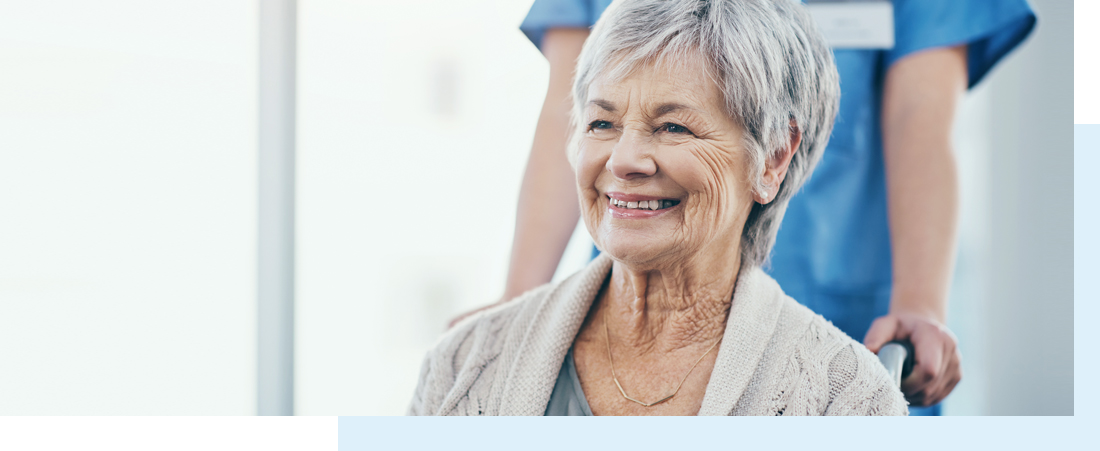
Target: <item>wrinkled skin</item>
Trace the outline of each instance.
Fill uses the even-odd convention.
[[[724,112],[718,87],[704,77],[675,77],[676,73],[702,74],[701,62],[691,60],[674,69],[645,67],[622,80],[614,81],[598,78],[591,84],[582,122],[585,128],[577,159],[577,176],[583,218],[591,235],[600,249],[636,269],[663,269],[690,264],[712,265],[717,260],[736,259],[742,228],[754,201],[744,156],[742,128]],[[609,192],[649,195],[679,200],[680,204],[660,216],[644,219],[619,219],[609,213]],[[668,113],[660,110],[666,105],[682,105]]]
[[[740,237],[753,203],[771,201],[801,137],[793,133],[790,149],[766,163],[762,174],[750,174],[742,126],[725,112],[721,91],[705,74],[707,69],[700,58],[687,58],[663,67],[643,66],[619,81],[600,76],[591,83],[581,122],[584,126],[575,163],[582,217],[597,246],[615,260],[609,281],[601,291],[574,345],[577,371],[590,406],[595,414],[666,415],[698,413],[717,353],[706,353],[722,337],[740,264]],[[679,204],[635,217],[612,205],[609,196],[646,195]],[[610,378],[609,345],[619,379],[630,396],[652,401],[668,395],[681,380],[686,380],[678,395],[666,402],[647,408],[624,399]],[[751,182],[760,175],[769,197],[753,191]],[[697,368],[687,372],[701,356],[705,356]]]

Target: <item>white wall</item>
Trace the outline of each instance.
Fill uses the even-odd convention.
[[[0,2],[0,415],[131,415],[250,414],[254,412],[255,72],[256,11],[252,2],[163,2],[98,0]]]
[[[1073,415],[1073,401],[1073,195],[1073,3],[1062,0],[1030,0],[1039,18],[1036,30],[1026,47],[1004,65],[991,81],[992,152],[991,157],[991,295],[988,301],[988,348],[989,376],[987,413],[1013,415]]]
[[[547,81],[547,63],[517,28],[529,7],[530,1],[441,0],[416,3],[320,1],[301,2],[299,11],[298,284],[297,314],[296,411],[300,414],[402,414],[415,388],[421,360],[452,315],[493,301],[502,294],[519,186]]]

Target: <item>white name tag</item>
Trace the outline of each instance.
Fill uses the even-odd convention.
[[[894,47],[894,24],[893,7],[891,2],[882,0],[844,1],[809,1],[805,4],[831,47],[836,48],[886,49]]]

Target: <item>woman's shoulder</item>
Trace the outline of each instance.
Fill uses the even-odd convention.
[[[476,350],[482,353],[496,354],[500,352],[499,345],[503,334],[530,313],[554,288],[554,284],[547,284],[531,290],[509,301],[498,304],[469,316],[458,323],[439,338],[428,355],[459,363],[469,358],[471,352]]]
[[[779,322],[787,323],[782,326],[797,328],[799,338],[804,341],[805,345],[817,348],[838,350],[839,348],[854,344],[860,344],[856,340],[846,334],[822,316],[816,313],[789,296],[783,294],[782,309]]]
[[[504,302],[476,313],[462,320],[441,337],[435,348],[447,348],[447,344],[470,341],[471,337],[480,331],[494,337],[506,330],[522,332],[531,327],[538,321],[565,322],[582,319],[592,301],[610,270],[611,260],[605,255],[600,255],[581,270],[562,280],[545,284],[530,290],[509,301]]]
[[[534,289],[514,299],[476,313],[464,319],[443,334],[426,354],[422,364],[417,388],[408,412],[412,415],[436,415],[451,410],[447,405],[456,401],[451,399],[454,393],[470,391],[475,380],[462,375],[469,374],[491,372],[494,363],[502,352],[510,331],[518,328],[517,324],[534,305],[552,290],[552,285],[545,285]],[[457,387],[467,382],[471,387]]]
[[[904,397],[876,356],[861,343],[850,337],[826,319],[786,295],[781,318],[787,328],[794,326],[800,360],[805,365],[823,369],[828,382],[828,395],[829,403],[825,415],[907,415],[907,409]]]
[[[496,414],[502,402],[502,387],[508,387],[508,377],[542,377],[552,370],[554,378],[564,355],[610,268],[610,259],[597,258],[581,271],[561,281],[540,286],[512,300],[471,315],[443,334],[424,359],[417,390],[409,414],[441,414],[461,411],[474,414]]]

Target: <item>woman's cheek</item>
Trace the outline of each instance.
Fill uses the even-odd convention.
[[[603,165],[600,159],[598,147],[586,140],[579,144],[577,159],[577,178],[579,183],[582,183],[582,188],[588,188],[593,186],[595,179]]]
[[[723,154],[716,149],[700,146],[687,155],[691,155],[690,161],[685,161],[680,165],[685,187],[696,200],[691,212],[685,216],[685,233],[692,241],[706,241],[721,228],[723,222],[722,218],[730,214],[736,192],[735,188],[736,180],[730,179],[731,167]]]
[[[599,225],[603,212],[600,206],[600,195],[596,186],[603,167],[599,160],[598,149],[592,149],[588,143],[580,143],[576,161],[576,169],[575,174],[580,197],[582,212],[585,221],[591,232]]]

